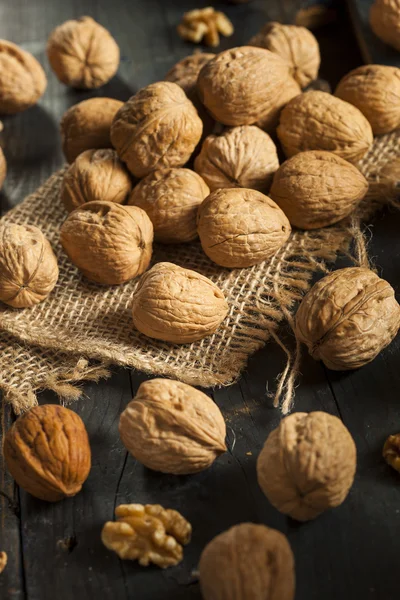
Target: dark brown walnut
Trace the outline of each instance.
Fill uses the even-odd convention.
[[[233,527],[214,538],[205,548],[202,552],[199,565],[200,584],[203,600],[293,600],[295,593],[295,572],[294,557],[286,536],[278,531],[265,526],[248,523],[243,523]]]
[[[193,387],[177,381],[165,379],[152,379],[141,384],[136,395],[121,415],[119,426],[120,435],[125,446],[133,456],[147,467],[154,470],[178,475],[195,473],[209,468],[218,456],[226,451],[225,439],[226,435],[226,426],[222,415],[216,404],[206,395]]]
[[[0,114],[14,114],[25,110],[36,104],[45,91],[47,84],[46,76],[40,64],[30,53],[25,51],[17,45],[5,40],[0,40]]]
[[[305,296],[296,314],[296,334],[299,340],[306,344],[311,355],[317,360],[322,360],[327,367],[334,370],[346,370],[359,368],[371,361],[390,343],[397,333],[400,323],[400,308],[395,298],[394,291],[389,283],[367,268],[352,267],[335,271],[317,282]]]
[[[91,452],[87,433],[81,418],[74,412],[61,406],[49,404],[35,407],[17,420],[4,437],[4,455],[7,467],[17,484],[27,492],[40,499],[52,502],[58,501],[66,497],[75,496],[80,490],[89,473],[91,465]]]
[[[47,44],[47,55],[52,69],[61,82],[74,88],[83,89],[90,89],[99,88],[110,80],[118,70],[120,55],[119,47],[109,32],[91,17],[85,16],[75,20],[69,20],[54,29],[50,35]]]
[[[383,456],[386,462],[394,469],[400,473],[400,433],[394,435],[390,435],[385,442],[383,449]]]
[[[123,283],[141,274],[147,269],[150,262],[152,253],[153,227],[151,221],[144,211],[137,207],[129,206],[122,206],[113,202],[99,201],[94,201],[85,204],[73,211],[61,227],[61,242],[64,249],[75,266],[90,280],[104,285],[115,285]]]
[[[0,147],[0,189],[2,188],[6,177],[7,171],[7,163],[2,149]]]
[[[370,9],[369,18],[369,22],[372,30],[378,38],[398,51],[400,51],[400,0],[375,0]]]
[[[189,160],[201,137],[203,129],[203,124],[193,104],[187,97],[181,87],[174,83],[168,82],[158,82],[144,88],[126,102],[116,115],[111,128],[111,140],[120,157],[127,165],[129,170],[137,177],[144,177],[152,171],[161,168],[182,166]]]
[[[315,518],[327,510],[338,506],[345,500],[353,483],[356,469],[356,447],[348,430],[338,418],[325,412],[314,412],[308,413],[299,412],[291,415],[282,420],[279,426],[270,433],[258,458],[257,465],[257,473],[259,485],[272,505],[281,512],[299,521],[307,521]]]

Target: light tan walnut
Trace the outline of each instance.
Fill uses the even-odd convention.
[[[234,32],[233,24],[225,14],[210,6],[203,9],[194,9],[185,13],[181,22],[177,27],[177,31],[182,39],[196,43],[204,42],[208,46],[217,47],[220,42],[220,34],[226,37],[230,37]]]
[[[339,418],[324,412],[312,412],[308,414],[300,411],[283,419],[278,427],[270,433],[258,458],[257,465],[257,473],[259,485],[272,505],[281,512],[299,521],[307,521],[315,518],[327,510],[339,506],[345,500],[353,483],[356,467],[356,448],[351,435]]]
[[[226,435],[226,426],[222,415],[218,407],[208,396],[189,385],[177,381],[165,379],[152,379],[141,384],[136,395],[121,415],[119,427],[121,438],[125,446],[132,455],[147,467],[154,470],[178,475],[195,473],[208,468],[218,456],[226,451],[225,439]]]
[[[164,262],[155,264],[141,279],[133,297],[132,307],[133,321],[136,328],[148,337],[178,344],[187,344],[201,339],[215,332],[225,318],[228,312],[228,306],[222,291],[208,278],[194,271],[180,267],[171,263]]]
[[[369,18],[369,22],[372,30],[378,38],[379,38],[385,43],[400,51],[400,0],[375,0],[370,9]]]
[[[155,241],[166,243],[178,243],[191,241],[197,237],[197,210],[201,203],[210,191],[203,179],[195,172],[185,168],[171,168],[158,170],[151,173],[134,188],[129,198],[128,204],[140,207],[146,212],[153,224]]]
[[[0,554],[0,574],[3,572],[7,565],[8,559],[7,553],[3,551],[1,551]]]
[[[2,188],[7,174],[7,163],[2,149],[0,147],[0,189]]]

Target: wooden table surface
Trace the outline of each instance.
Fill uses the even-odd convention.
[[[344,505],[304,525],[285,518],[269,505],[256,483],[255,460],[269,432],[278,425],[280,415],[266,395],[266,382],[273,388],[275,376],[282,370],[284,357],[273,343],[255,354],[238,385],[209,391],[227,418],[229,450],[209,470],[192,477],[172,477],[148,471],[125,452],[118,435],[118,417],[146,376],[137,372],[115,368],[112,378],[105,383],[84,385],[85,396],[73,406],[87,425],[93,453],[93,468],[82,492],[74,498],[55,504],[42,503],[16,488],[0,459],[0,549],[8,552],[9,563],[0,578],[0,598],[6,600],[73,600],[96,599],[173,600],[201,598],[199,587],[193,573],[204,545],[218,533],[241,521],[261,522],[287,533],[297,561],[297,600],[377,599],[394,600],[399,598],[398,558],[400,554],[400,477],[381,460],[381,447],[387,435],[400,430],[400,345],[398,339],[371,364],[352,373],[333,373],[305,355],[302,366],[302,378],[296,394],[296,411],[324,410],[340,417],[353,434],[358,450],[358,469],[355,483]],[[59,117],[70,105],[93,95],[107,95],[125,100],[142,86],[162,78],[169,68],[193,49],[178,39],[174,28],[184,10],[208,4],[199,0],[62,0],[8,0],[0,4],[0,36],[22,45],[41,61],[49,78],[48,88],[39,105],[18,116],[6,118],[1,138],[9,166],[6,184],[0,197],[2,213],[22,200],[63,163],[58,130]],[[194,534],[181,565],[164,571],[121,561],[101,545],[100,534],[103,522],[113,519],[114,506],[128,502],[157,503],[180,510],[193,524]],[[60,84],[51,72],[45,56],[45,42],[51,29],[66,19],[87,13],[109,28],[121,48],[122,60],[118,76],[103,88],[93,93],[70,91]],[[323,61],[321,75],[334,85],[345,72],[363,62],[345,11],[339,10],[339,21],[318,31]],[[290,22],[295,12],[295,3],[284,0],[257,0],[248,5],[228,6],[220,2],[213,4],[224,7],[237,28],[233,39],[222,41],[223,48],[244,43],[268,19]],[[400,279],[400,216],[394,213],[381,215],[373,225],[370,251],[380,272],[399,291]],[[2,414],[2,433],[12,424],[12,413],[6,405]],[[40,402],[58,402],[53,393],[41,393]]]

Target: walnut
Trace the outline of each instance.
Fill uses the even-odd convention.
[[[7,565],[8,559],[7,553],[3,551],[1,551],[0,554],[0,574],[3,572]]]
[[[282,111],[277,132],[286,155],[290,157],[299,152],[309,150],[323,150],[330,151],[353,163],[361,159],[370,148],[373,141],[373,134],[370,124],[364,116],[357,108],[342,100],[324,92],[318,91],[309,91],[290,101],[288,105]]]
[[[386,462],[394,469],[400,473],[400,433],[394,435],[390,435],[385,442],[383,449],[383,456]]]
[[[295,592],[295,580],[294,557],[286,536],[278,531],[265,526],[248,523],[242,523],[233,527],[214,538],[204,549],[201,556],[199,566],[201,591],[204,600],[226,600],[230,599],[241,600],[293,600]]]
[[[144,177],[152,171],[164,167],[174,167],[183,166],[189,159],[201,137],[203,128],[202,122],[193,104],[177,84],[169,82],[158,82],[145,87],[129,100],[117,113],[111,128],[111,140],[120,157],[127,165],[130,171],[137,177]]]
[[[172,263],[162,262],[152,267],[141,279],[133,297],[132,309],[134,326],[142,333],[151,338],[179,344],[184,344],[194,342],[214,333],[225,318],[228,312],[228,305],[222,292],[210,279],[194,271],[180,267]]]
[[[210,191],[207,185],[197,173],[185,168],[159,169],[151,173],[136,186],[130,196],[128,204],[140,207],[146,212],[153,224],[155,241],[166,243],[172,243],[189,242],[197,237],[197,227],[196,223],[198,207]]]
[[[309,151],[297,154],[283,163],[275,174],[270,193],[271,198],[277,203],[287,216],[292,226],[307,229],[313,229],[327,226],[339,221],[351,213],[364,197],[368,189],[368,182],[362,174],[355,166],[336,155],[330,152],[320,151]]]
[[[144,211],[137,207],[127,206],[122,206],[113,202],[99,201],[94,201],[82,205],[71,213],[61,228],[61,242],[70,259],[89,280],[106,285],[115,285],[123,283],[143,273],[149,265],[152,253],[153,228],[150,220]]]
[[[182,39],[196,43],[204,42],[207,46],[211,46],[215,47],[219,45],[220,41],[220,34],[226,37],[230,37],[234,33],[234,29],[232,23],[224,13],[217,11],[212,7],[207,7],[203,9],[195,9],[185,13],[181,22],[177,27],[177,31]]]
[[[29,225],[18,225],[10,223],[0,225],[0,300],[5,303],[15,308],[23,308],[30,307],[42,301],[50,294],[57,282],[59,273],[57,260],[49,242],[37,227]]]
[[[0,146],[0,189],[2,188],[6,177],[7,171],[7,163],[3,151]]]
[[[364,65],[352,71],[341,80],[336,88],[335,95],[355,106],[362,112],[369,122],[375,135],[388,133],[400,127],[400,68],[380,65]]]
[[[311,355],[317,360],[322,360],[327,367],[334,370],[346,370],[358,368],[373,360],[383,348],[389,344],[397,333],[400,323],[400,308],[395,298],[393,289],[388,282],[380,278],[368,268],[352,267],[337,270],[317,282],[305,296],[296,314],[296,334],[299,340],[306,344]]]
[[[195,160],[195,170],[201,175],[212,191],[222,188],[233,188],[238,187],[249,188],[264,191],[268,190],[274,173],[279,168],[279,163],[276,146],[268,134],[255,126],[241,126],[225,130],[220,136],[212,135],[207,137],[203,143],[201,151]]]
[[[88,150],[80,154],[65,173],[61,190],[61,196],[67,210],[71,211],[85,203],[97,200],[101,200],[119,203],[124,203],[131,192],[132,186],[130,175],[123,164],[119,161],[116,151],[109,149],[100,149],[96,150]]]
[[[83,89],[90,89],[99,88],[110,80],[118,70],[120,55],[119,47],[108,31],[89,16],[85,16],[75,20],[69,20],[54,29],[50,35],[47,44],[47,55],[52,69],[61,82],[74,88]]]
[[[353,483],[356,467],[356,447],[348,430],[338,418],[324,412],[315,412],[307,413],[299,412],[284,418],[278,427],[270,433],[258,458],[257,465],[257,473],[259,485],[272,505],[281,512],[299,521],[307,521],[315,518],[325,511],[338,506],[345,500]]]
[[[400,4],[399,0],[375,0],[370,9],[369,18],[369,22],[372,30],[378,38],[379,38],[385,43],[400,51]]]
[[[18,419],[8,431],[4,439],[4,455],[7,467],[18,485],[27,492],[40,499],[52,502],[58,501],[66,497],[75,496],[80,490],[89,473],[91,465],[91,452],[87,433],[84,425],[80,417],[72,411],[59,405],[46,404],[34,407]]]
[[[177,511],[170,509],[165,509],[159,505],[128,504],[118,506],[115,511],[117,522],[107,522],[104,526],[102,532],[102,542],[107,548],[116,552],[121,559],[137,560],[141,566],[147,566],[152,563],[162,568],[178,565],[183,559],[183,546],[190,542],[192,529],[190,523]]]
[[[317,78],[320,65],[320,54],[318,42],[314,36],[308,29],[294,25],[285,25],[275,22],[270,22],[265,25],[258,34],[249,40],[249,45],[264,48],[276,53],[290,64],[291,71],[291,75],[302,88],[306,87],[310,82]]]
[[[285,215],[275,202],[268,197],[257,191],[243,188],[227,188],[212,192],[199,208],[198,219],[198,231],[202,247],[204,251],[210,259],[219,265],[232,268],[241,267],[247,267],[260,263],[274,255],[279,248],[287,241],[291,231],[290,223]]]
[[[136,395],[121,415],[119,427],[121,438],[125,446],[132,455],[147,467],[154,470],[178,475],[195,473],[208,468],[218,456],[226,451],[225,439],[226,435],[226,426],[222,415],[218,407],[208,396],[189,385],[176,381],[165,379],[152,379],[141,384]]]
[[[123,106],[123,103],[117,100],[109,98],[90,98],[71,107],[64,113],[60,123],[60,127],[63,151],[68,162],[73,162],[79,154],[86,150],[97,149],[111,148],[110,131],[111,125],[115,115],[119,109]]]
[[[40,64],[30,53],[25,51],[17,45],[5,40],[0,40],[0,114],[14,114],[25,110],[36,104],[45,91],[47,84],[46,76]]]

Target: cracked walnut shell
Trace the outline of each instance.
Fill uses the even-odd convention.
[[[307,414],[302,412],[295,413],[283,419],[278,427],[270,433],[258,458],[257,465],[257,473],[259,485],[270,502],[277,510],[299,521],[311,520],[327,510],[338,506],[345,500],[353,483],[356,467],[356,448],[352,437],[340,419],[327,413],[318,411]]]
[[[378,38],[398,51],[400,51],[400,0],[375,0],[370,9],[369,18],[369,22],[372,30]]]

